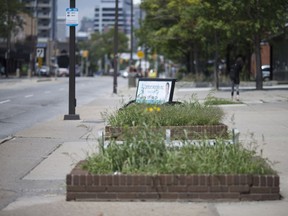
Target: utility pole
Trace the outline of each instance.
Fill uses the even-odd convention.
[[[77,28],[73,25],[70,25],[69,30],[70,34],[69,39],[69,113],[68,115],[64,115],[64,120],[79,120],[80,118],[80,116],[76,114],[75,113],[76,102],[75,91],[75,28]],[[70,0],[70,8],[74,8],[76,7],[75,0]]]
[[[133,12],[134,14],[133,10],[134,12],[133,7],[133,0],[131,0],[131,10],[130,25],[130,62],[129,66],[131,66],[129,67],[130,69],[132,64],[133,62],[133,39],[134,41],[133,36]]]
[[[118,0],[116,0],[115,3],[115,18],[114,35],[114,68],[113,85],[113,93],[116,94],[117,94],[117,83],[118,65]]]

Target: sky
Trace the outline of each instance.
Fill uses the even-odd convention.
[[[76,8],[78,8],[79,14],[79,24],[83,16],[85,16],[89,18],[93,18],[94,14],[95,1],[96,2],[98,1],[92,0],[76,0]],[[68,8],[70,4],[70,1],[68,0],[57,0],[58,4],[58,16],[66,16],[66,8]],[[134,5],[135,4],[140,3],[141,0],[133,0]]]

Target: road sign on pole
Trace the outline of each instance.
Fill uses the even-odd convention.
[[[41,58],[45,57],[44,56],[44,48],[37,48],[36,53],[36,57]]]

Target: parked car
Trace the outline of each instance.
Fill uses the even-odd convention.
[[[49,66],[43,65],[45,66],[41,66],[43,67],[38,68],[37,73],[38,76],[50,76],[50,70]]]
[[[69,72],[68,68],[59,68],[58,71],[58,76],[64,77],[68,77],[69,76]]]
[[[271,70],[270,65],[262,65],[261,68],[262,73],[262,77],[263,81],[267,81],[271,79],[270,78]]]

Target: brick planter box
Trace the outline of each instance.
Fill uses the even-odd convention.
[[[160,128],[155,128],[156,133],[157,132],[161,132],[165,138],[166,134],[166,130],[170,129],[170,139],[173,140],[186,139],[185,135],[191,140],[205,137],[211,139],[218,137],[226,137],[228,133],[227,132],[228,128],[227,125],[223,124],[219,124],[217,125],[208,125],[186,126],[164,126]],[[123,128],[119,127],[106,126],[105,129],[105,140],[114,139],[119,140],[123,140]],[[136,127],[131,127],[130,126],[129,131],[138,130],[138,128]]]
[[[215,175],[158,175],[154,176],[150,175],[94,175],[90,174],[86,171],[81,169],[82,160],[66,177],[67,190],[66,201],[77,200],[110,201],[200,201],[211,200],[252,201],[275,200],[280,200],[280,180],[278,175]]]

